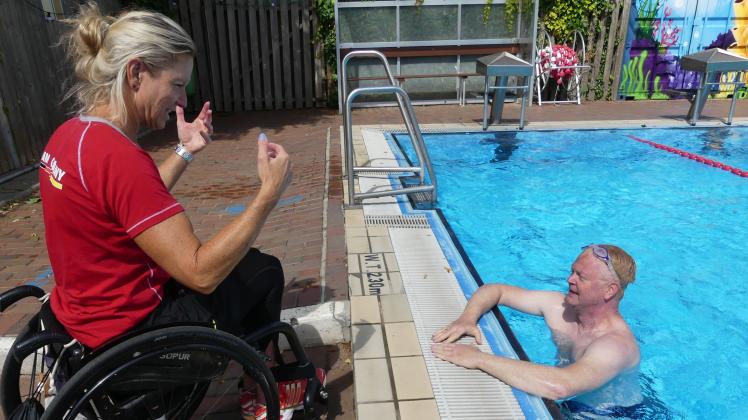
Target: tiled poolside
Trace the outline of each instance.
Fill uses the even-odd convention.
[[[295,178],[281,205],[269,221],[257,242],[261,248],[280,257],[286,269],[287,293],[284,308],[303,307],[351,299],[353,354],[348,354],[345,346],[318,349],[320,363],[331,368],[332,401],[328,418],[372,418],[375,414],[378,419],[439,418],[438,404],[428,376],[424,356],[403,285],[402,270],[389,230],[381,226],[366,226],[365,209],[343,210],[344,190],[341,182],[340,117],[330,110],[304,110],[300,111],[262,112],[216,116],[216,142],[197,159],[175,191],[175,195],[185,206],[200,236],[205,238],[227,223],[232,214],[256,188],[253,143],[260,128],[289,149],[295,164]],[[45,250],[40,202],[21,202],[0,216],[0,292],[19,284],[34,282],[49,289],[53,283]],[[549,122],[565,122],[565,126],[591,127],[590,121],[612,121],[615,127],[661,124],[681,124],[688,108],[687,101],[586,103],[579,106],[534,106],[528,109],[526,129],[547,127]],[[480,130],[481,105],[416,107],[417,120],[429,129]],[[399,112],[394,107],[354,110],[353,123],[358,126],[377,124],[368,128],[401,127]],[[19,330],[20,324],[37,307],[33,304],[23,304],[0,317],[0,334],[9,335]],[[382,285],[377,296],[361,282],[362,273],[374,272],[363,255],[375,254],[384,267]],[[147,137],[145,146],[158,161],[167,155],[175,137],[168,129]],[[707,102],[700,125],[721,124],[729,107],[729,101]],[[508,104],[504,113],[510,129],[516,126],[520,107]],[[738,102],[735,124],[746,124],[748,107]],[[365,144],[357,143],[357,157],[362,164],[367,158]],[[356,339],[367,337],[363,343]]]

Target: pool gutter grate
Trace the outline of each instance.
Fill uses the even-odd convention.
[[[525,419],[524,414],[509,386],[485,373],[456,366],[435,357],[431,351],[431,334],[456,319],[462,312],[466,304],[466,299],[434,235],[431,230],[414,230],[407,227],[391,227],[389,231],[409,304],[419,343],[430,379],[435,400],[442,419]],[[427,222],[426,217],[399,216],[395,217],[379,217],[379,222],[421,218]],[[491,352],[490,347],[485,343],[478,347],[485,352]],[[463,339],[459,342],[472,343],[473,339]]]
[[[394,228],[411,228],[430,229],[431,228],[427,218],[425,216],[417,215],[412,216],[400,215],[365,215],[365,224],[368,226],[382,226]]]

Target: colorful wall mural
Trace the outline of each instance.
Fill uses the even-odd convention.
[[[725,49],[748,58],[748,0],[632,0],[632,8],[626,42],[627,42],[619,89],[619,97],[626,99],[667,99],[684,95],[682,91],[699,87],[698,73],[682,71],[679,66],[679,58],[685,55],[716,47]],[[733,91],[728,85],[721,85],[712,93],[718,97],[725,97]],[[720,80],[724,81],[733,80],[736,74],[722,74]],[[738,95],[742,98],[748,97],[748,90],[744,87]],[[743,78],[748,83],[748,73]]]

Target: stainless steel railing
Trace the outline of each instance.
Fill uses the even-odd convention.
[[[395,81],[385,57],[381,52],[371,50],[349,52],[343,59],[341,76],[344,102],[343,110],[344,134],[344,156],[346,163],[346,174],[348,194],[348,206],[354,205],[357,199],[361,199],[415,193],[431,193],[431,203],[436,202],[436,177],[421,134],[409,96]],[[399,108],[419,162],[419,166],[407,167],[373,167],[369,166],[359,167],[354,166],[354,159],[351,116],[352,112],[352,105],[359,96],[367,94],[383,94],[392,93],[396,95]],[[392,86],[358,88],[347,94],[347,66],[351,59],[357,57],[364,57],[377,58],[381,61]],[[419,185],[415,186],[382,191],[354,193],[354,177],[357,172],[380,173],[416,173],[419,178]],[[426,185],[426,173],[428,173],[430,183]]]

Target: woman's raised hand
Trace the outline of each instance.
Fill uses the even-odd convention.
[[[184,109],[180,106],[176,107],[178,137],[180,142],[190,153],[195,154],[204,148],[207,144],[211,142],[211,135],[213,134],[212,117],[212,111],[210,108],[210,102],[205,102],[198,116],[191,122],[186,122],[184,116]]]
[[[276,201],[280,199],[281,195],[290,183],[292,179],[292,166],[289,155],[281,145],[269,142],[265,134],[262,132],[258,138],[258,147],[257,166],[258,176],[262,184],[262,190],[269,193],[271,198]]]

